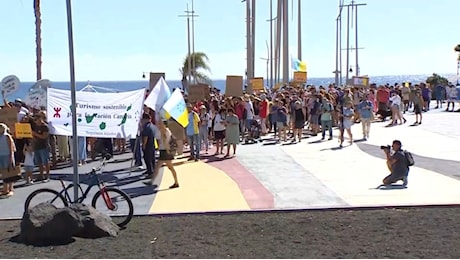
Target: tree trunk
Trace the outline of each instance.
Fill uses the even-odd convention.
[[[41,79],[42,79],[42,56],[41,35],[41,19],[40,4],[40,0],[34,0],[34,7],[35,19],[36,39],[36,76],[37,81]]]

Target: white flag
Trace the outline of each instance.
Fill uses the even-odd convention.
[[[171,95],[171,92],[166,82],[163,77],[161,77],[146,99],[145,100],[143,104],[159,113],[161,109]]]

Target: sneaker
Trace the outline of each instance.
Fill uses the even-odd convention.
[[[50,181],[49,177],[45,178],[43,181],[44,183],[48,183]]]

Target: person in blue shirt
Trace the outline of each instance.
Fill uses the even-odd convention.
[[[358,110],[360,115],[361,121],[362,126],[363,140],[367,140],[369,137],[371,122],[373,118],[373,103],[368,99],[369,95],[369,94],[365,93],[364,97],[360,103],[358,105]]]
[[[439,84],[439,85],[436,86],[435,91],[436,101],[436,105],[435,109],[442,108],[442,104],[444,100],[445,92],[445,87]]]
[[[146,166],[146,170],[144,174],[147,175],[147,178],[151,178],[153,175],[153,171],[155,167],[155,140],[156,132],[158,131],[155,125],[151,123],[151,119],[150,114],[144,113],[141,120],[142,129],[141,133],[142,147],[144,159]]]
[[[188,139],[188,143],[190,148],[190,156],[189,160],[193,160],[198,161],[200,157],[201,143],[201,141],[199,135],[199,130],[200,132],[199,125],[200,119],[198,114],[193,110],[193,106],[190,104],[187,105],[188,113],[188,119],[189,123],[186,127],[186,134]]]

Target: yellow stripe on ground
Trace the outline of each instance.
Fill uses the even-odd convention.
[[[250,208],[239,188],[235,182],[222,171],[207,164],[202,162],[186,162],[175,167],[178,177],[180,187],[175,189],[168,189],[174,183],[172,174],[168,168],[164,167],[163,177],[155,199],[150,209],[149,213],[153,214],[158,213],[176,213],[191,212],[214,211],[249,210]]]

